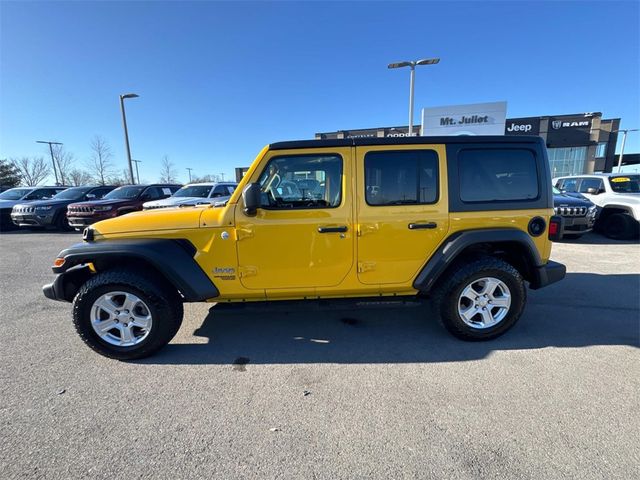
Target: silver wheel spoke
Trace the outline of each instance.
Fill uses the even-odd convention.
[[[477,300],[478,294],[472,287],[472,285],[468,285],[462,292],[462,297],[465,297],[473,301]]]
[[[485,308],[480,311],[480,313],[482,317],[482,322],[483,326],[489,326],[493,324],[494,322],[494,318],[490,310]]]
[[[118,325],[119,325],[115,318],[109,318],[109,319],[94,323],[94,328],[98,333],[103,335],[107,333]]]
[[[132,327],[129,326],[125,327],[122,325],[120,330],[121,334],[121,342],[124,343],[130,343],[134,342],[135,338],[134,333],[133,335]]]
[[[488,278],[486,279],[485,280],[484,285],[481,293],[484,294],[489,295],[493,295],[493,294],[498,286],[502,283],[498,280],[493,278]]]
[[[503,297],[493,297],[491,300],[491,306],[496,307],[501,307],[508,308],[510,305],[510,297],[506,296],[501,296]]]
[[[134,295],[125,292],[125,296],[122,308],[130,313],[132,313],[137,304],[140,302],[140,299]]]
[[[146,330],[150,329],[151,325],[151,317],[150,315],[146,316],[141,316],[135,315],[133,316],[134,320],[130,324],[133,325],[143,329]]]
[[[101,297],[94,303],[94,307],[97,307],[104,312],[108,314],[110,318],[115,317],[115,313],[117,310],[117,306],[113,302],[111,297],[105,295]]]
[[[472,306],[467,309],[463,311],[460,312],[460,315],[468,322],[472,322],[473,317],[479,313],[480,309],[476,306]]]

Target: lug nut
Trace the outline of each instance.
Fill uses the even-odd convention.
[[[126,323],[123,324],[124,327],[128,327],[128,324]]]
[[[114,311],[115,315],[119,315],[120,313],[120,311],[116,310],[115,309],[115,313]]]

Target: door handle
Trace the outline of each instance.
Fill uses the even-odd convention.
[[[409,223],[407,227],[411,230],[422,229],[434,229],[437,227],[437,223],[433,222],[429,222],[425,223]]]
[[[347,232],[348,229],[347,226],[322,226],[318,227],[318,232],[321,233],[342,233]]]

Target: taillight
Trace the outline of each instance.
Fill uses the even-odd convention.
[[[563,217],[554,215],[549,219],[548,235],[549,239],[553,241],[558,241],[562,239],[563,224],[564,220]]]

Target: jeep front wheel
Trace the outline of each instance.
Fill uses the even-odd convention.
[[[523,311],[526,299],[526,291],[523,279],[517,270],[511,265],[497,258],[485,257],[460,266],[452,272],[436,291],[435,302],[441,321],[447,330],[457,337],[466,340],[486,340],[494,338],[504,333],[516,323]]]
[[[73,302],[73,320],[76,330],[87,345],[101,355],[120,360],[130,360],[143,358],[151,355],[164,346],[175,336],[182,322],[183,312],[182,302],[177,292],[160,282],[150,280],[132,271],[123,269],[106,271],[93,276],[80,288]]]

